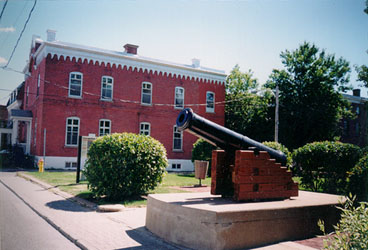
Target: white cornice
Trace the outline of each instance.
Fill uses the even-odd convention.
[[[160,73],[170,75],[168,74],[175,75],[179,78],[187,78],[206,81],[215,82],[220,84],[224,84],[226,79],[226,74],[222,71],[200,68],[195,68],[190,65],[184,65],[147,58],[136,55],[128,54],[124,52],[118,52],[99,49],[85,46],[75,45],[58,42],[47,42],[45,40],[35,54],[36,62],[37,66],[49,53],[52,57],[56,55],[59,60],[62,55],[65,60],[68,56],[71,61],[74,57],[77,62],[80,58],[83,63],[85,59],[90,62],[108,65],[109,62],[112,68],[115,64],[116,68],[120,65],[122,69],[125,66],[132,69],[151,71],[158,74]]]

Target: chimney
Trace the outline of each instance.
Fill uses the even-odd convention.
[[[51,30],[49,29],[45,32],[47,32],[47,40],[48,42],[52,42],[56,40],[56,32],[55,30]]]
[[[193,58],[192,61],[192,66],[195,68],[199,68],[200,66],[200,59]]]
[[[353,96],[355,96],[360,97],[360,93],[362,91],[359,89],[353,89]]]
[[[126,44],[125,46],[124,44],[125,52],[127,53],[136,55],[137,54],[137,50],[139,46],[131,44]]]

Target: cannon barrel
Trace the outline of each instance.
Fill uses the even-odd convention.
[[[236,132],[217,124],[202,117],[194,113],[191,108],[187,108],[182,110],[178,116],[176,122],[178,130],[181,131],[187,130],[189,132],[203,139],[212,144],[225,150],[231,150],[250,149],[258,151],[265,151],[269,153],[270,157],[274,159],[278,162],[285,166],[286,164],[286,158],[285,154],[280,151],[270,148],[258,142]]]

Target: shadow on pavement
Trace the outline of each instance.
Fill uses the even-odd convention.
[[[137,250],[155,250],[159,249],[166,250],[174,250],[183,249],[181,250],[188,249],[183,247],[175,246],[172,244],[170,244],[155,236],[149,231],[144,227],[140,227],[135,229],[126,231],[127,235],[137,242],[137,243],[141,244],[141,246],[122,248],[116,250],[130,250],[128,249]]]
[[[47,206],[53,209],[66,211],[77,212],[91,212],[91,210],[83,207],[78,204],[71,201],[65,200],[57,200],[59,201],[54,201],[46,203],[46,207]]]

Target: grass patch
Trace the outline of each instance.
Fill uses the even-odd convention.
[[[58,188],[63,191],[84,199],[94,202],[100,205],[105,204],[110,204],[103,199],[98,199],[98,200],[94,198],[92,192],[89,191],[87,187],[88,181],[82,181],[77,184],[76,181],[76,172],[54,171],[47,171],[42,173],[38,172],[28,172],[26,173],[40,180]],[[178,186],[180,187],[185,186],[192,186],[199,183],[199,180],[194,178],[194,174],[181,174],[169,173],[164,176],[163,181],[156,189],[149,192],[150,194],[157,193],[172,193],[184,192],[186,191],[177,190],[169,187]],[[121,202],[120,203],[128,207],[146,206],[146,199],[139,197],[135,197]],[[206,185],[210,186],[211,178],[207,178],[204,180],[202,180],[202,185]]]

